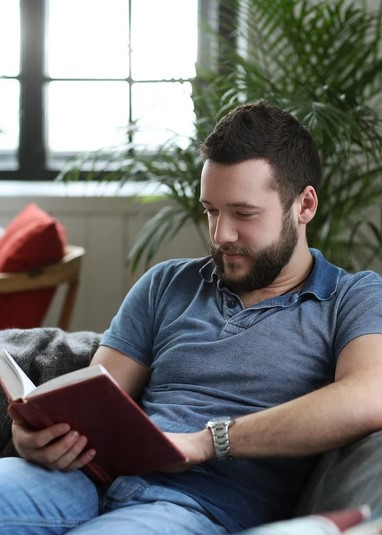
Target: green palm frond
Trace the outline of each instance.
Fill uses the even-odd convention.
[[[207,250],[208,241],[202,227],[205,226],[202,219],[192,219],[191,213],[185,210],[182,206],[176,205],[169,205],[162,208],[144,226],[128,255],[127,260],[132,274],[136,271],[140,262],[143,262],[144,266],[148,267],[153,259],[165,242],[170,241],[179,231],[191,218],[198,230],[201,238],[204,242]]]

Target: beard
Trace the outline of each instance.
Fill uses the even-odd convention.
[[[214,260],[216,265],[216,272],[221,283],[229,290],[234,293],[246,292],[250,292],[267,287],[275,280],[282,270],[289,262],[295,250],[298,240],[298,233],[297,228],[293,221],[291,210],[283,217],[283,226],[278,239],[271,244],[255,252],[250,249],[227,245],[216,246],[212,244],[210,253]],[[233,277],[226,273],[223,258],[222,256],[224,252],[247,256],[251,261],[251,266],[248,273],[242,276]],[[230,270],[235,271],[239,266],[232,261],[230,264]]]

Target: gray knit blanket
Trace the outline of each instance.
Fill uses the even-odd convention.
[[[101,334],[87,331],[68,333],[56,328],[37,328],[24,330],[18,329],[0,330],[0,346],[5,348],[13,357],[34,383],[38,385],[54,377],[88,365],[99,344]],[[0,457],[4,456],[15,455],[11,437],[11,421],[6,412],[8,403],[2,388],[0,386]]]

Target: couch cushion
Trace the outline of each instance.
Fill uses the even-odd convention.
[[[64,227],[55,219],[35,204],[29,204],[9,223],[0,239],[0,272],[19,272],[32,270],[58,261],[63,257],[66,243],[66,233]],[[16,327],[21,328],[30,328],[40,326],[55,292],[54,288],[15,294],[0,294],[0,329]]]
[[[382,465],[381,461],[382,441],[382,431],[378,431],[351,444],[324,454],[316,468],[301,498],[296,510],[296,515],[316,514],[325,511],[332,511],[352,507],[357,507],[364,504],[370,506],[373,514],[380,512],[382,508]]]

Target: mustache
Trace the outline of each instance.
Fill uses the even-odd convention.
[[[232,245],[215,245],[211,244],[210,248],[210,252],[212,256],[220,256],[225,253],[230,254],[248,256],[252,257],[253,253],[251,249],[243,247]]]

